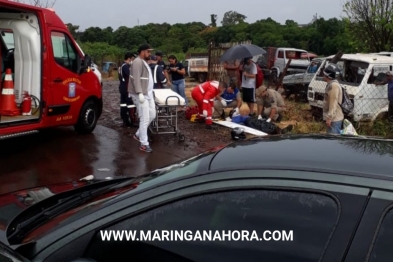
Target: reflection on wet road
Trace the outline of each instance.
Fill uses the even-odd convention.
[[[77,180],[88,175],[93,175],[98,178],[125,176],[137,176],[195,155],[196,151],[186,151],[182,145],[171,145],[170,149],[161,144],[152,142],[153,153],[149,154],[138,150],[138,142],[134,141],[131,137],[122,135],[114,130],[101,126],[97,126],[93,134],[83,136],[76,134],[72,128],[58,128],[41,133],[23,137],[0,141],[0,194],[21,189],[58,183],[68,181]]]

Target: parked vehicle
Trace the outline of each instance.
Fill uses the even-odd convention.
[[[97,65],[92,61],[91,64],[91,69],[97,77],[100,83],[101,87],[103,87],[102,78],[101,72],[99,70]],[[84,58],[85,56],[85,55],[83,51],[80,46],[79,46],[77,42],[75,42],[75,43],[77,47],[81,53]]]
[[[102,66],[102,71],[105,73],[107,73],[118,70],[118,67],[116,63],[115,62],[111,62],[105,61]]]
[[[324,59],[325,58],[314,58],[311,62],[306,72],[297,74],[288,75],[283,78],[283,87],[285,91],[287,97],[291,96],[293,94],[297,96],[299,95],[301,98],[307,100],[308,87],[312,79],[316,73]]]
[[[393,189],[392,163],[393,159],[393,140],[339,136],[311,135],[294,135],[290,136],[273,136],[237,142],[223,148],[218,148],[179,163],[155,171],[139,178],[117,179],[98,182],[71,190],[58,186],[54,195],[47,194],[38,202],[31,198],[26,202],[26,195],[35,195],[35,189],[22,191],[0,196],[0,203],[10,203],[10,199],[19,204],[1,205],[0,255],[15,259],[11,261],[33,261],[83,261],[76,259],[84,258],[90,261],[122,261],[131,255],[133,261],[259,261],[263,260],[270,261],[389,261],[393,256],[393,250],[390,246],[392,237]],[[214,241],[201,230],[211,231],[212,236],[218,231],[222,236]],[[110,241],[108,236],[117,230],[124,238]],[[150,229],[150,240],[139,239],[142,230],[147,236]],[[234,230],[238,230],[241,237],[239,241],[233,241],[238,238]],[[250,241],[253,232],[259,237]],[[198,229],[202,238],[196,238]],[[57,193],[60,188],[64,188],[65,192]]]
[[[186,75],[191,78],[193,78],[200,83],[204,83],[207,79],[209,66],[209,58],[208,54],[189,54],[188,56],[185,60],[183,64],[185,68],[186,72]]]
[[[382,52],[376,53],[372,53],[372,54],[385,56],[392,57],[393,56],[393,52],[390,52],[384,51]]]
[[[102,76],[99,70],[97,65],[93,62],[91,64],[91,68],[94,73],[97,77],[100,83],[101,87],[103,87]]]
[[[305,72],[310,63],[309,55],[307,51],[301,49],[289,48],[285,48],[281,47],[279,48],[273,47],[264,48],[266,51],[266,53],[254,59],[259,66],[263,71],[264,75],[270,77],[273,81],[277,81],[283,72],[289,59],[292,59],[291,63],[287,71],[286,75],[301,73]]]
[[[387,85],[381,85],[380,83],[385,81],[386,77],[385,73],[392,70],[393,64],[393,58],[379,55],[365,54],[344,54],[337,64],[341,71],[338,77],[340,84],[346,89],[348,94],[354,105],[353,111],[348,116],[353,118],[354,122],[363,121],[373,121],[387,113],[389,103],[387,97]],[[310,84],[308,90],[308,97],[309,103],[313,111],[313,115],[318,118],[322,116],[322,110],[326,83],[323,79],[323,71],[325,67],[334,56],[330,56],[322,64]]]
[[[73,125],[78,133],[91,133],[94,129],[102,111],[102,90],[98,79],[90,69],[91,63],[91,57],[83,55],[64,24],[53,10],[4,0],[0,0],[0,46],[2,61],[1,65],[3,94],[0,100],[0,139],[36,132],[40,129],[57,126],[66,126]],[[23,101],[26,90],[32,102],[30,115],[22,115],[19,108]],[[5,73],[10,70],[12,75],[6,77]]]

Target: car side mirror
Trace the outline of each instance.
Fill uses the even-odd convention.
[[[84,58],[82,60],[80,64],[79,73],[80,74],[82,74],[86,72],[89,67],[91,67],[92,61],[91,57],[86,54]]]

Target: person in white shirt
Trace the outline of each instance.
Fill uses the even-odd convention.
[[[242,71],[242,75],[241,83],[242,81],[243,100],[248,106],[250,110],[250,116],[254,116],[255,114],[254,112],[255,98],[256,78],[257,72],[258,74],[256,65],[252,62],[252,57],[244,58],[244,62],[240,69]]]
[[[138,114],[140,119],[139,128],[133,137],[136,140],[140,142],[140,150],[150,153],[152,150],[149,144],[147,132],[148,132],[148,128],[151,123],[156,117],[156,111],[153,93],[154,79],[150,67],[147,62],[150,58],[152,49],[149,45],[145,44],[139,47],[138,51],[139,55],[133,62],[131,66],[128,90],[133,99],[138,110]]]

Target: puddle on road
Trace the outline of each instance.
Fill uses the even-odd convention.
[[[95,178],[104,179],[108,177],[134,177],[188,158],[214,147],[230,143],[230,129],[224,128],[218,128],[214,130],[206,130],[203,124],[191,123],[184,118],[184,113],[180,113],[178,126],[181,133],[185,135],[185,141],[181,142],[172,134],[153,135],[151,145],[153,153],[146,153],[139,150],[139,143],[131,138],[137,128],[126,129],[121,127],[119,121],[119,107],[118,81],[107,81],[104,85],[103,93],[105,105],[103,113],[93,134],[83,136],[76,134],[72,128],[55,128],[42,133],[8,140],[0,141],[0,190],[0,194],[27,188],[77,180],[93,174]],[[187,86],[195,86],[194,82]],[[109,171],[102,171],[102,169],[109,169]]]
[[[188,158],[200,153],[195,151],[196,143],[190,142],[190,144],[172,143],[165,144],[161,142],[162,136],[154,137],[151,146],[154,151],[149,154],[139,150],[139,143],[128,136],[109,128],[98,126],[93,134],[82,136],[75,133],[72,128],[60,128],[42,133],[10,140],[0,141],[0,147],[4,149],[0,154],[0,194],[27,188],[53,184],[62,182],[75,181],[92,174],[95,178],[104,179],[110,177],[116,178],[121,176],[134,177]]]

